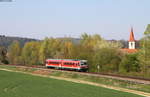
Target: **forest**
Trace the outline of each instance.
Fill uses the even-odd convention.
[[[19,42],[21,47],[23,47],[26,42],[35,41],[40,41],[36,39],[27,38],[13,37],[2,35],[0,35],[0,46],[2,46],[8,48],[8,46],[12,44],[13,41],[18,41]]]
[[[43,65],[45,64],[45,60],[49,58],[60,59],[81,59],[88,60],[89,70],[91,72],[98,72],[111,73],[127,75],[136,76],[140,76],[148,78],[150,78],[150,25],[148,25],[147,28],[144,33],[144,37],[143,38],[139,40],[139,45],[138,52],[134,53],[126,53],[119,50],[125,46],[120,41],[114,42],[107,41],[97,34],[91,35],[86,34],[88,33],[83,33],[80,38],[81,38],[78,42],[74,42],[71,38],[45,38],[44,40],[38,41],[34,41],[36,40],[25,42],[23,46],[19,41],[13,41],[8,47],[2,46],[0,48],[0,63],[3,64],[10,64],[25,65],[29,66],[34,65]]]

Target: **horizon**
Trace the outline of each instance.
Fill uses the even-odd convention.
[[[2,36],[6,37],[10,37],[23,38],[33,39],[38,40],[44,40],[46,38],[55,38],[55,39],[59,38],[57,39],[62,38],[66,38],[76,39],[81,39],[81,37],[77,37],[77,38],[76,37],[72,37],[68,36],[68,38],[67,36],[61,37],[46,37],[42,39],[32,38],[33,37],[29,38],[31,37],[26,37],[16,36],[4,35],[0,34],[0,38],[1,36],[4,37]],[[105,40],[110,41],[108,40],[112,41],[110,40],[121,41],[119,40],[129,41],[129,39],[118,39],[120,40],[114,39],[106,39],[102,37],[100,38],[103,38]],[[136,40],[138,39],[134,39],[137,41],[140,41],[140,39]],[[90,35],[89,33],[88,35]]]
[[[150,13],[146,13],[149,11],[150,7],[149,5],[150,1],[145,0],[141,1],[134,0],[130,1],[130,0],[123,1],[115,0],[117,1],[111,0],[92,0],[94,1],[86,0],[78,0],[74,1],[66,0],[46,0],[44,1],[40,0],[38,1],[34,0],[30,1],[26,0],[18,1],[20,0],[14,0],[11,2],[0,2],[0,10],[1,14],[0,19],[0,34],[3,35],[8,36],[21,37],[39,39],[43,39],[46,37],[52,37],[56,38],[63,37],[67,37],[80,38],[81,34],[85,32],[88,34],[92,35],[94,34],[98,34],[103,38],[107,40],[120,40],[122,39],[127,40],[129,39],[130,31],[131,27],[133,27],[135,39],[138,40],[142,38],[147,25],[148,24],[150,23],[149,19],[150,15]]]

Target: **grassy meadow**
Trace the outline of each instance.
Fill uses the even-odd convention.
[[[34,76],[26,74],[18,73],[14,72],[2,71],[0,69],[0,97],[143,97],[141,96],[129,93],[123,92],[118,91],[104,88],[100,87],[92,86],[91,85],[75,83],[67,81],[58,80],[49,78]]]

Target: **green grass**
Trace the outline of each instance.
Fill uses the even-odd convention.
[[[95,86],[83,84],[75,83],[72,82],[59,80],[42,77],[34,76],[31,75],[14,72],[1,71],[0,69],[0,97],[143,97],[141,96],[129,93],[123,92],[118,91]]]
[[[130,89],[141,91],[150,93],[150,85],[137,83],[133,82],[131,82],[124,80],[120,80],[108,78],[100,77],[93,76],[83,75],[73,73],[61,72],[57,72],[59,71],[51,73],[50,74],[50,75],[59,77],[63,77],[76,79],[83,80],[91,82],[103,84],[116,87],[120,87]]]
[[[57,71],[53,71],[51,72],[46,75],[61,77],[70,78],[74,79],[83,80],[91,82],[103,84],[116,87],[120,87],[130,89],[141,91],[150,93],[150,85],[136,83],[127,81],[114,79],[108,78],[98,77],[85,75],[81,75],[76,73],[65,72]],[[20,71],[32,73],[33,72],[38,70],[40,69],[34,68],[27,68],[12,66],[4,65],[0,65],[0,69],[1,68],[17,71]]]

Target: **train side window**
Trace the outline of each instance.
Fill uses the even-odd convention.
[[[49,62],[49,64],[59,64],[61,62]]]
[[[55,64],[59,64],[59,62],[55,62]]]
[[[65,62],[64,65],[71,65],[71,63]]]
[[[64,64],[65,65],[67,65],[66,61]]]

